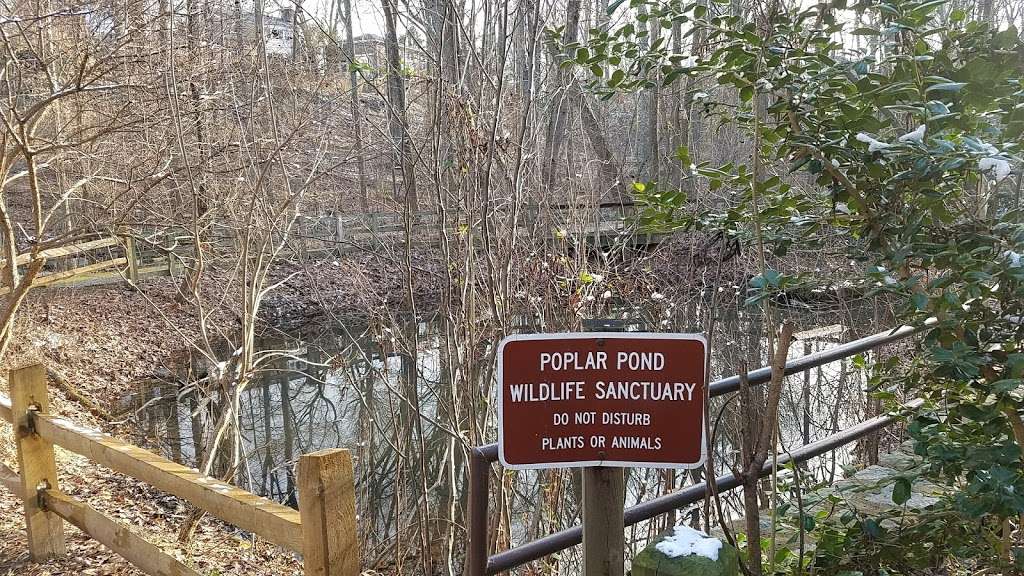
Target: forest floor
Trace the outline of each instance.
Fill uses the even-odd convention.
[[[188,306],[175,302],[176,289],[166,278],[146,281],[139,292],[124,285],[39,290],[31,294],[18,318],[17,335],[2,367],[0,394],[7,395],[6,369],[39,361],[56,370],[83,396],[102,409],[111,409],[123,395],[133,390],[134,382],[164,367],[170,370],[188,352],[187,336],[195,333],[196,325]],[[177,542],[177,531],[187,512],[181,502],[134,480],[93,464],[83,457],[56,448],[61,489],[120,522],[204,574],[284,575],[301,573],[301,564],[293,555],[276,546],[256,540],[218,521],[203,520],[190,547],[184,550]],[[68,554],[63,558],[39,564],[29,562],[20,500],[5,490],[0,490],[0,575],[38,576],[67,574],[135,576],[143,574],[114,553],[66,523]],[[73,400],[51,380],[51,411],[82,425],[98,428],[116,435],[125,435],[127,426],[105,421],[81,403]],[[0,461],[12,466],[15,462],[10,425],[5,422],[0,423]],[[165,322],[153,320],[158,313]]]

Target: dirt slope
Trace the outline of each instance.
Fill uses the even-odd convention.
[[[165,279],[147,280],[141,293],[124,286],[40,290],[31,295],[19,319],[17,337],[0,372],[0,393],[7,395],[7,368],[38,361],[58,369],[82,396],[107,410],[123,395],[133,389],[132,382],[176,363],[187,348],[187,338],[194,333],[195,323],[187,306],[174,302],[174,287]],[[278,575],[301,574],[301,564],[293,555],[273,545],[255,540],[220,522],[204,520],[190,549],[182,549],[175,536],[186,511],[178,500],[58,448],[61,489],[85,501],[193,566],[201,574]],[[68,526],[68,553],[65,558],[41,564],[29,563],[19,499],[0,487],[0,575],[142,575],[114,553]],[[126,427],[102,421],[51,381],[52,412],[117,435]],[[11,427],[4,422],[0,424],[0,460],[11,466],[15,461]]]

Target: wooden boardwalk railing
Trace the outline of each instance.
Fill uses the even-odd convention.
[[[0,484],[23,500],[29,551],[34,562],[65,554],[63,522],[68,521],[145,572],[155,576],[194,576],[194,570],[103,514],[59,490],[54,445],[82,455],[99,464],[142,481],[185,500],[216,517],[302,555],[306,576],[358,576],[359,562],[352,460],[348,450],[332,449],[301,456],[298,469],[299,511],[292,509],[207,476],[148,451],[50,414],[44,366],[37,364],[10,371],[10,400],[0,396],[0,418],[12,423],[18,458],[17,471],[0,464]]]
[[[190,233],[175,229],[158,229],[145,233],[102,237],[44,250],[35,256],[50,259],[45,270],[33,283],[33,287],[104,284],[127,280],[137,282],[144,277],[173,275],[177,266],[185,265],[194,258],[195,240]],[[304,259],[371,250],[390,245],[403,245],[406,241],[406,226],[410,227],[409,238],[415,244],[438,245],[444,229],[451,239],[464,233],[480,215],[455,212],[447,215],[444,227],[438,212],[415,212],[408,217],[400,212],[375,212],[310,215],[299,216],[289,234],[285,245],[290,253]],[[603,250],[619,245],[644,246],[656,244],[667,235],[640,232],[630,223],[637,210],[631,201],[588,206],[562,205],[524,207],[518,221],[518,233],[526,236],[565,239],[586,242]],[[220,228],[202,239],[203,250],[218,254],[237,254],[238,231]],[[34,258],[31,253],[17,256],[16,264],[23,267]],[[9,289],[0,287],[0,296]]]
[[[651,234],[638,234],[629,224],[636,210],[632,201],[591,205],[574,205],[526,206],[521,212],[518,225],[523,235],[534,235],[536,225],[544,228],[542,235],[557,237],[558,231],[564,232],[563,238],[578,238],[603,247],[622,241],[645,244],[656,244],[665,235]],[[340,253],[386,245],[397,245],[405,242],[407,219],[401,212],[376,212],[321,215],[304,215],[298,218],[292,231],[290,244],[294,252],[304,255],[328,252]],[[422,211],[409,214],[410,236],[419,244],[434,245],[440,242],[442,228],[454,238],[468,228],[479,215],[452,210],[446,217],[446,226],[441,226],[441,216],[438,212]]]
[[[184,250],[191,250],[191,246],[180,247],[173,237],[168,236],[169,247],[160,246],[162,242],[150,237],[140,241],[132,236],[110,236],[70,244],[40,251],[37,255],[26,253],[18,255],[15,261],[17,266],[24,266],[35,258],[46,258],[49,262],[43,271],[32,283],[33,287],[68,285],[99,284],[118,282],[128,279],[132,282],[138,282],[140,278],[152,276],[169,275],[173,272],[175,259],[185,258]],[[10,287],[0,287],[0,295],[6,294]],[[0,271],[5,267],[5,263],[0,265]],[[165,239],[161,233],[160,238]]]

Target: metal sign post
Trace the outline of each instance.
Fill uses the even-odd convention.
[[[588,576],[621,576],[624,572],[624,467],[694,468],[702,465],[705,458],[704,417],[706,341],[701,335],[661,333],[625,333],[603,324],[603,332],[516,335],[507,338],[500,344],[498,356],[499,459],[505,467],[515,469],[583,467],[584,573]]]

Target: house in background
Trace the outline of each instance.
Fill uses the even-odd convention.
[[[293,8],[282,8],[277,15],[264,14],[263,19],[264,36],[267,53],[271,55],[289,56],[293,54],[295,42],[295,33],[298,29],[301,34],[301,29],[294,23],[295,13]]]

